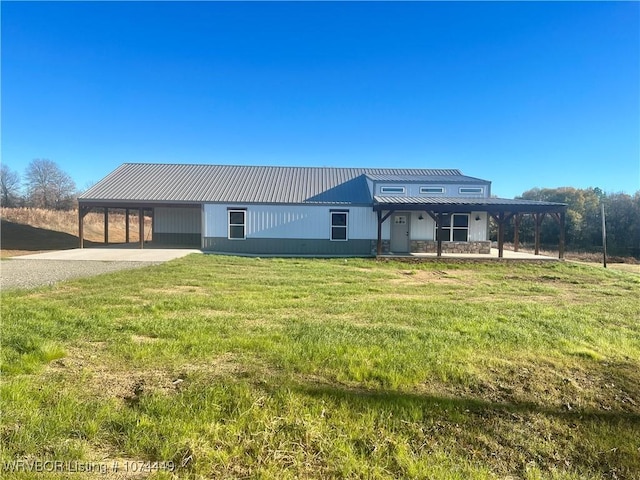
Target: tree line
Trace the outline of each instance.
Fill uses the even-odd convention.
[[[69,175],[65,172],[53,161],[46,159],[33,159],[27,167],[22,178],[18,172],[14,171],[5,164],[1,164],[0,181],[0,204],[4,207],[28,207],[61,210],[68,210],[75,207],[78,192],[75,183]]]
[[[516,198],[532,200],[566,203],[567,209],[565,231],[567,248],[572,250],[601,251],[602,245],[602,204],[604,204],[606,224],[607,248],[610,253],[616,255],[628,255],[640,257],[640,190],[632,195],[625,193],[606,193],[598,188],[576,189],[569,186],[559,188],[536,188],[526,191]],[[543,245],[558,246],[559,224],[552,218],[547,215],[542,222],[540,238]],[[522,219],[519,230],[521,243],[534,243],[535,224],[532,216],[526,214]],[[512,221],[505,231],[505,239],[513,238],[514,225]]]

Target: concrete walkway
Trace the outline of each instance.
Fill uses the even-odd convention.
[[[202,253],[197,249],[169,249],[151,248],[147,249],[127,248],[89,248],[53,251],[35,254],[12,257],[11,259],[17,261],[40,260],[62,260],[85,261],[115,261],[138,262],[163,262],[183,257],[192,253]]]

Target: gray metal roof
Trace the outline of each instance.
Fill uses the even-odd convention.
[[[450,183],[462,183],[485,184],[490,184],[491,182],[481,179],[463,175],[459,170],[445,170],[441,169],[431,171],[437,174],[423,175],[409,175],[387,174],[367,174],[366,176],[370,179],[377,182],[427,182],[432,183],[436,182],[441,184]]]
[[[543,201],[520,199],[486,198],[444,197],[417,197],[395,196],[374,196],[374,210],[388,210],[392,207],[410,210],[430,210],[444,212],[455,208],[455,211],[474,211],[474,208],[484,211],[541,212],[554,212],[564,210],[568,204]]]
[[[426,182],[441,182],[454,179],[463,183],[472,177],[464,177],[458,170],[436,169],[406,169],[252,166],[126,163],[122,165],[81,195],[78,199],[85,202],[176,202],[193,203],[208,202],[241,203],[336,203],[371,204],[371,197],[366,178],[396,178],[415,179]]]

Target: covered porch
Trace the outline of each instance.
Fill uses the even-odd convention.
[[[474,199],[466,198],[441,198],[425,197],[375,196],[373,209],[377,214],[377,232],[376,255],[380,256],[390,252],[392,233],[386,246],[382,237],[383,225],[391,216],[400,212],[420,212],[420,216],[426,215],[433,220],[435,227],[434,239],[421,241],[432,245],[436,257],[443,257],[443,245],[449,247],[451,243],[466,243],[470,242],[467,225],[467,236],[455,238],[456,229],[463,233],[465,226],[456,227],[455,214],[461,215],[461,224],[463,224],[462,215],[476,213],[476,219],[480,220],[479,212],[485,214],[495,222],[498,228],[498,239],[497,258],[501,259],[505,257],[504,244],[504,234],[506,225],[513,220],[514,224],[514,251],[518,252],[518,230],[523,215],[533,215],[535,227],[535,256],[539,256],[540,242],[540,227],[545,216],[549,215],[559,223],[559,258],[564,259],[565,239],[565,226],[566,204],[515,199],[483,198]],[[487,227],[486,237],[477,254],[486,256],[491,254],[491,249],[487,250],[485,245],[489,240]],[[414,255],[421,252],[413,252],[412,244],[409,240],[407,254]],[[410,236],[409,226],[407,226],[407,236]]]

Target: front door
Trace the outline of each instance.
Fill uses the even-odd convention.
[[[409,240],[410,242],[409,233],[409,213],[397,213],[392,215],[390,248],[391,252],[396,253],[409,253]]]

